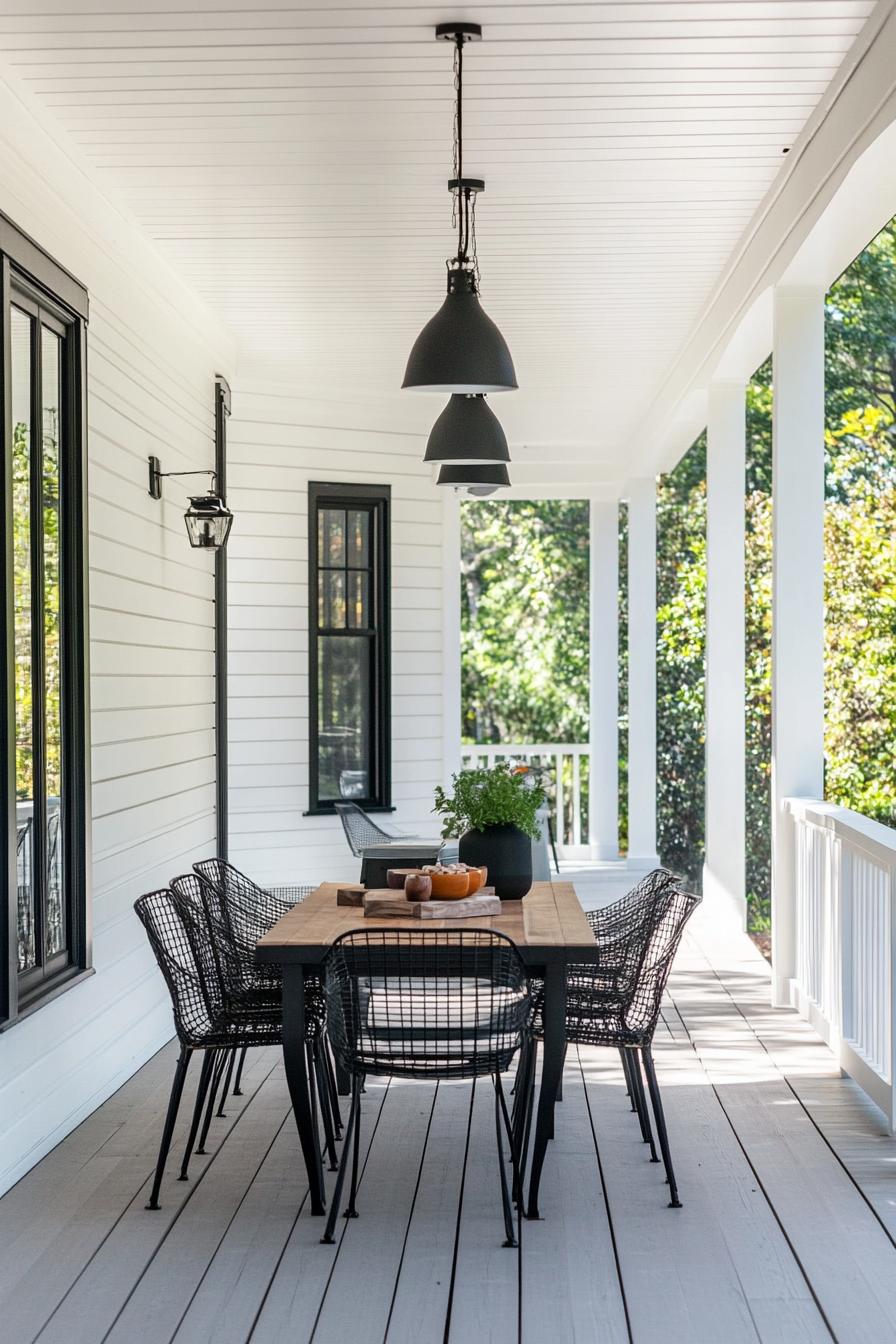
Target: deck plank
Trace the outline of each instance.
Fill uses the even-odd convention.
[[[23,1224],[20,1234],[3,1258],[1,1292],[8,1302],[3,1323],[11,1338],[31,1341],[45,1328],[45,1338],[52,1338],[57,1329],[54,1314],[117,1229],[130,1204],[144,1205],[154,1165],[177,1049],[166,1051],[165,1067],[149,1069],[150,1090],[134,1089],[129,1114],[122,1113],[119,1123],[93,1158],[68,1174],[58,1171],[59,1185]],[[183,1186],[169,1179],[163,1191],[168,1208],[156,1217],[156,1225],[149,1234],[153,1247],[158,1245],[186,1193]],[[185,1094],[171,1152],[179,1159],[186,1136],[199,1068],[194,1068],[190,1087]],[[229,1119],[217,1121],[224,1135],[242,1108],[238,1100]],[[200,1175],[205,1163],[199,1158],[193,1174]],[[68,1340],[73,1336],[68,1326],[62,1331]],[[247,1077],[247,1090],[251,1092],[251,1078]],[[88,1338],[96,1338],[93,1325]]]
[[[459,1226],[448,1344],[469,1344],[472,1339],[487,1344],[518,1344],[520,1250],[503,1246],[504,1230],[494,1114],[494,1090],[489,1078],[479,1078],[475,1084]]]
[[[107,1337],[109,1344],[131,1344],[138,1339],[147,1344],[167,1344],[172,1339],[208,1267],[274,1141],[291,1113],[285,1079],[279,1068],[265,1080],[253,1102],[220,1149],[208,1175],[193,1192],[144,1271]]]
[[[623,1285],[635,1344],[671,1339],[710,1341],[725,1340],[727,1344],[806,1344],[830,1344],[830,1337],[798,1266],[749,1167],[704,1072],[689,1045],[666,1045],[655,1051],[683,1208],[670,1210],[662,1165],[651,1163],[625,1096],[621,1067],[614,1052],[586,1048],[580,1053],[606,1181],[608,1202],[621,1262]]]
[[[404,1249],[436,1094],[436,1084],[393,1080],[385,1100],[358,1195],[358,1218],[347,1221],[314,1334],[314,1344],[345,1344],[355,1333],[359,1319],[363,1319],[365,1339],[381,1341],[386,1333],[390,1309]]]
[[[521,1337],[524,1344],[540,1344],[549,1339],[571,1344],[589,1344],[598,1339],[604,1344],[628,1344],[630,1338],[589,1112],[577,1052],[569,1050],[564,1075],[563,1094],[539,1198],[542,1219],[525,1223],[522,1247],[522,1290]]]
[[[896,1249],[865,1200],[835,1157],[741,1014],[735,1012],[715,971],[692,940],[682,948],[671,990],[728,1119],[765,1190],[840,1344],[866,1344],[896,1337]]]
[[[439,1083],[420,1175],[420,1182],[407,1235],[406,1251],[398,1277],[385,1344],[443,1344],[451,1283],[458,1213],[464,1175],[473,1090],[468,1082]],[[421,1312],[421,1301],[427,1304],[425,1312]]]
[[[306,1204],[297,1219],[279,1263],[271,1268],[272,1280],[252,1335],[252,1344],[306,1344],[311,1339],[347,1224],[341,1217],[337,1223],[337,1244],[335,1248],[322,1245],[320,1240],[326,1223],[323,1218],[311,1215]],[[369,1079],[362,1101],[362,1167],[359,1192],[363,1191],[370,1146],[375,1138],[383,1105],[389,1090],[387,1080]],[[336,1176],[327,1173],[329,1199]]]

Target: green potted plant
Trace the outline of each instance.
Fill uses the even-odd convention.
[[[467,770],[453,776],[451,794],[440,787],[436,789],[434,811],[442,816],[443,838],[459,837],[459,860],[472,866],[487,866],[489,883],[499,897],[506,900],[521,899],[532,886],[532,858],[531,841],[541,835],[536,814],[546,799],[543,787],[505,761],[490,768]]]

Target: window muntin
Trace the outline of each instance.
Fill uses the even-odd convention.
[[[388,487],[310,485],[310,640],[311,726],[310,811],[329,811],[335,802],[349,798],[371,808],[390,806],[388,718]]]

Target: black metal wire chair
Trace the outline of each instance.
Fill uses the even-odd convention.
[[[175,1071],[150,1197],[147,1209],[159,1209],[158,1197],[190,1060],[194,1052],[203,1051],[203,1064],[191,1125],[179,1179],[188,1180],[188,1165],[199,1132],[203,1103],[216,1078],[219,1083],[225,1062],[236,1051],[249,1046],[281,1044],[281,1024],[272,1014],[228,1000],[216,955],[201,912],[171,889],[162,889],[140,896],[134,907],[148,937],[157,962],[170,993],[176,1033],[181,1046]],[[204,1147],[213,1097],[207,1113],[200,1150]]]
[[[676,883],[655,884],[653,892],[628,908],[615,923],[610,958],[604,966],[570,966],[567,981],[566,1041],[578,1044],[616,1046],[621,1052],[632,1103],[638,1114],[644,1141],[650,1145],[652,1161],[657,1161],[644,1088],[645,1076],[670,1193],[670,1207],[681,1207],[671,1157],[666,1122],[652,1054],[652,1044],[671,967],[686,924],[702,898],[681,890]],[[523,1087],[532,1087],[528,1074]],[[534,1071],[534,1061],[526,1065]]]
[[[171,888],[205,921],[215,962],[223,983],[226,1000],[238,1009],[263,1013],[281,1025],[282,1021],[282,974],[278,966],[260,965],[256,962],[256,942],[294,904],[255,885],[238,870],[218,859],[196,864],[196,872],[172,879]],[[327,1153],[333,1170],[336,1166],[335,1142],[341,1137],[341,1120],[336,1082],[325,1036],[326,1011],[321,980],[306,982],[306,1048],[309,1074],[317,1089]],[[213,1076],[198,1152],[202,1154],[219,1087],[223,1079],[217,1116],[223,1117],[226,1098],[234,1080],[234,1095],[241,1095],[240,1086],[246,1055],[246,1049],[234,1050]],[[205,877],[205,870],[221,877],[220,883]],[[290,887],[290,893],[304,889]]]
[[[360,1138],[360,1094],[367,1075],[444,1080],[491,1076],[495,1092],[495,1117],[505,1228],[505,1246],[516,1245],[502,1139],[502,1125],[509,1140],[515,1191],[519,1186],[518,1154],[500,1076],[509,1067],[528,1030],[531,1002],[526,972],[514,943],[503,935],[491,931],[379,930],[352,931],[335,940],[325,963],[325,978],[329,1038],[338,1060],[352,1077],[352,1098],[343,1152],[323,1242],[332,1242],[351,1146],[353,1171],[346,1216],[355,1218]]]

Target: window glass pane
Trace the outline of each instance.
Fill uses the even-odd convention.
[[[368,591],[369,577],[366,572],[348,572],[348,601],[347,606],[348,626],[355,628],[366,628],[370,626],[371,622],[368,609]]]
[[[369,551],[369,522],[370,516],[368,510],[348,510],[347,565],[352,566],[365,567],[370,564]]]
[[[31,563],[30,450],[31,422],[31,317],[14,307],[11,312],[11,368],[12,372],[14,605],[16,788],[17,818],[17,898],[18,962],[20,971],[37,965],[37,928],[33,874],[34,835],[33,798]]]
[[[330,571],[324,570],[319,573],[319,623],[322,628],[344,628],[346,622],[345,597],[345,571]]]
[[[345,544],[346,514],[344,510],[334,509],[321,509],[318,518],[318,564],[322,566],[345,566]]]
[[[45,715],[45,791],[47,811],[47,956],[63,951],[68,942],[62,888],[62,837],[60,823],[62,730],[61,713],[60,606],[60,487],[59,430],[60,340],[54,332],[42,327],[41,345],[43,564],[43,608]]]
[[[367,637],[323,637],[318,641],[318,734],[319,764],[318,797],[322,800],[370,796],[370,705],[369,701],[370,645]]]

